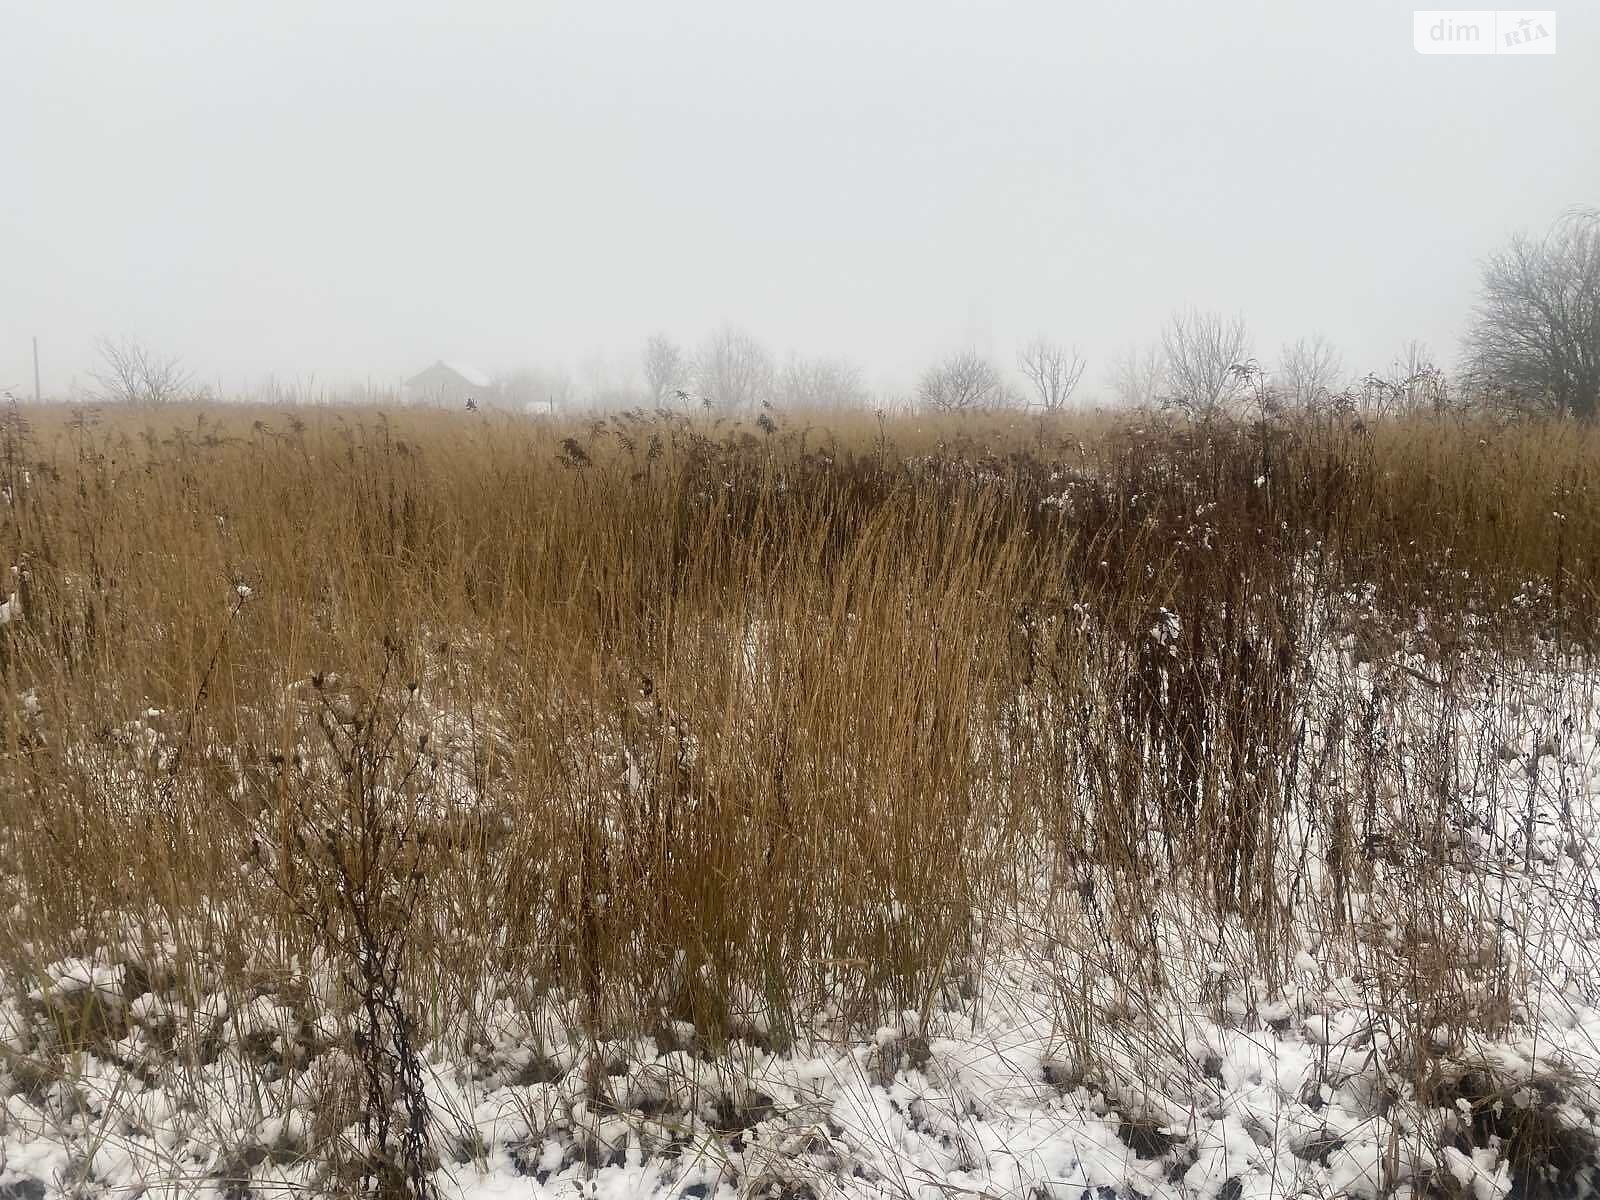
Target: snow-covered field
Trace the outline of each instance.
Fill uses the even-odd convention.
[[[967,975],[869,1037],[825,1008],[797,1044],[776,1049],[759,998],[745,996],[734,1038],[714,1047],[683,1021],[652,1037],[588,1038],[574,998],[547,997],[536,1012],[504,1000],[431,1030],[421,1052],[436,1189],[443,1196],[656,1196],[1179,1197],[1584,1195],[1596,1190],[1600,1105],[1600,678],[1551,650],[1538,667],[1483,666],[1460,679],[1449,713],[1425,656],[1356,663],[1348,639],[1327,649],[1331,676],[1385,707],[1389,773],[1374,789],[1382,805],[1426,785],[1424,751],[1448,725],[1455,765],[1444,827],[1406,831],[1406,847],[1369,844],[1371,890],[1336,895],[1324,869],[1329,839],[1309,798],[1280,836],[1303,848],[1300,878],[1279,881],[1294,918],[1270,937],[1197,902],[1190,881],[1158,873],[1137,880],[1087,872],[1075,893],[984,916],[985,942]],[[329,1172],[327,1146],[361,1150],[360,1126],[339,1127],[340,1092],[361,1069],[350,1056],[353,1010],[337,1000],[337,968],[324,960],[283,963],[248,989],[220,986],[227,946],[196,947],[176,928],[166,943],[111,944],[6,981],[0,1016],[0,1197],[334,1194],[352,1183]],[[1138,937],[1111,936],[1107,896],[1137,888],[1147,919]],[[182,968],[211,954],[215,973]],[[1340,735],[1313,731],[1313,752]],[[1326,755],[1306,754],[1307,781]],[[1427,870],[1406,856],[1426,847]]]
[[[572,426],[480,415],[246,412],[165,417],[61,413],[0,424],[7,497],[0,651],[0,1200],[140,1196],[892,1196],[1094,1200],[1583,1196],[1600,1189],[1600,676],[1592,630],[1600,602],[1593,430],[1336,417],[1211,426],[1141,415],[1128,424],[858,421],[836,432],[787,417],[627,413]]]

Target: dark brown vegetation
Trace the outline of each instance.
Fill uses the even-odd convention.
[[[1116,976],[1134,997],[1160,987],[1175,896],[1193,921],[1243,931],[1252,974],[1280,980],[1312,935],[1393,976],[1411,1027],[1500,1023],[1513,963],[1483,961],[1473,931],[1486,920],[1444,848],[1460,762],[1447,745],[1471,677],[1528,658],[1587,663],[1600,625],[1600,434],[1570,425],[1310,421],[1195,427],[1154,417],[879,421],[773,413],[749,425],[656,412],[567,427],[492,413],[14,409],[5,416],[0,558],[16,595],[0,633],[0,820],[5,970],[27,979],[55,958],[144,941],[223,963],[222,985],[246,991],[319,955],[341,965],[364,1044],[388,1065],[367,1080],[372,1112],[401,1112],[392,1160],[423,1169],[405,1123],[415,1042],[470,1027],[491,997],[532,1007],[559,993],[592,1037],[692,1022],[706,1051],[742,1037],[780,1048],[827,1010],[864,1031],[932,1006],[982,968],[984,949],[1026,924]],[[1406,934],[1371,952],[1349,897],[1378,889],[1406,907]]]

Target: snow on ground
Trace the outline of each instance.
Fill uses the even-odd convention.
[[[1447,1135],[1469,1117],[1407,1103],[1405,1080],[1392,1075],[1398,1030],[1357,983],[1311,970],[1280,999],[1251,1008],[1237,992],[1224,997],[1220,1012],[1171,1000],[1152,1013],[1167,1029],[1146,1031],[1189,1082],[1162,1095],[1111,1097],[1062,1066],[1052,987],[1032,962],[1001,962],[975,1000],[851,1045],[815,1045],[781,1057],[750,1048],[735,1069],[641,1041],[560,1048],[545,1062],[529,1064],[527,1031],[509,1012],[480,1060],[448,1062],[432,1052],[430,1084],[443,1195],[469,1197],[516,1195],[684,1196],[772,1194],[1053,1196],[1242,1197],[1294,1193],[1370,1196],[1443,1165],[1478,1197],[1506,1195],[1512,1178],[1493,1144],[1450,1152]],[[146,993],[133,1002],[129,1032],[109,1059],[85,1054],[71,1078],[22,1086],[13,1063],[6,1102],[0,1187],[24,1196],[34,1180],[49,1194],[223,1194],[214,1173],[246,1174],[255,1193],[319,1187],[319,1172],[303,1160],[317,1119],[315,1086],[271,1077],[261,1047],[313,1044],[296,1014],[267,998],[233,1012]],[[1456,1057],[1494,1063],[1511,1105],[1547,1104],[1542,1088],[1558,1088],[1557,1120],[1589,1135],[1595,1128],[1600,1012],[1569,992],[1546,996],[1521,1029],[1498,1041],[1474,1039]],[[220,1036],[227,1048],[183,1087],[145,1083],[125,1069],[163,1026],[194,1040]],[[77,1003],[88,988],[121,998],[115,968],[77,961],[50,968],[57,1004]],[[7,1051],[19,1050],[29,1019],[11,1004],[2,1024]],[[1153,1077],[1164,1062],[1160,1052],[1141,1056]]]
[[[608,1197],[871,1196],[1230,1200],[1286,1195],[1371,1197],[1431,1193],[1481,1200],[1531,1192],[1538,1181],[1514,1173],[1536,1144],[1569,1195],[1596,1191],[1600,1124],[1600,680],[1571,669],[1484,672],[1456,718],[1459,819],[1442,836],[1464,914],[1459,945],[1440,947],[1460,980],[1485,979],[1482,1009],[1472,1023],[1433,1022],[1425,982],[1396,977],[1410,914],[1427,899],[1382,886],[1344,899],[1360,938],[1336,943],[1309,920],[1276,968],[1245,931],[1197,912],[1181,880],[1147,880],[1154,919],[1141,952],[1161,968],[1142,989],[1104,968],[1088,897],[1004,921],[971,986],[864,1038],[822,1019],[806,1042],[776,1054],[755,1038],[703,1056],[696,1029],[678,1026],[669,1040],[584,1041],[559,996],[531,1015],[508,1001],[490,1006],[475,1037],[457,1029],[424,1050],[440,1194],[470,1200],[518,1196]],[[339,1125],[350,1018],[333,1001],[333,967],[316,961],[239,1003],[172,969],[175,949],[126,946],[44,964],[27,979],[6,979],[0,1014],[0,1197],[316,1195],[336,1189],[311,1150],[330,1137],[359,1145],[359,1129]],[[1420,657],[1406,665],[1419,729],[1438,694]],[[67,1023],[101,1035],[52,1060],[43,1050]],[[1370,667],[1357,685],[1380,686]]]

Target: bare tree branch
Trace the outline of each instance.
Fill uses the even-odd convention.
[[[656,333],[647,339],[643,353],[643,371],[652,406],[658,407],[683,386],[687,376],[687,365],[681,348],[664,333]]]
[[[861,408],[866,403],[866,392],[861,381],[861,368],[855,363],[839,358],[805,358],[792,354],[776,378],[775,388],[778,401],[789,409],[831,410]]]
[[[99,399],[112,402],[152,404],[165,404],[186,398],[192,392],[192,376],[182,365],[180,357],[158,355],[133,339],[100,338],[95,344],[103,369],[92,374],[98,385]]]
[[[707,401],[731,410],[753,408],[770,397],[774,376],[774,365],[770,352],[753,336],[733,325],[724,325],[708,337],[694,357],[693,372],[696,385]]]
[[[1075,349],[1070,351],[1059,344],[1041,335],[1029,342],[1018,353],[1018,367],[1033,386],[1041,407],[1048,412],[1057,412],[1064,408],[1078,385],[1086,367],[1086,361]]]
[[[1320,333],[1308,338],[1303,337],[1281,348],[1277,376],[1279,392],[1286,402],[1303,409],[1324,407],[1336,393],[1343,371],[1343,359],[1337,349]]]
[[[1129,348],[1112,360],[1109,379],[1112,390],[1125,405],[1134,408],[1147,408],[1159,403],[1166,390],[1164,359],[1161,349],[1155,346],[1149,346],[1142,349]]]
[[[999,372],[995,366],[975,351],[967,350],[952,354],[923,372],[919,382],[918,394],[923,405],[932,411],[955,412],[982,410],[1003,405],[1008,396]]]
[[[1361,408],[1378,415],[1391,416],[1442,413],[1451,406],[1452,400],[1449,382],[1443,370],[1434,363],[1432,353],[1426,343],[1414,338],[1406,342],[1389,366],[1385,370],[1369,372],[1359,383],[1359,392],[1353,393]]]
[[[1242,316],[1228,317],[1193,310],[1172,314],[1161,336],[1165,359],[1166,402],[1204,421],[1214,418],[1246,390],[1246,380],[1240,369],[1251,361],[1250,339]]]
[[[1475,388],[1518,407],[1589,419],[1600,415],[1600,210],[1578,210],[1567,214],[1539,241],[1519,234],[1485,262],[1475,323],[1466,341],[1469,372]]]

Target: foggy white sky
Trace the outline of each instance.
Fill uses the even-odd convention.
[[[1009,365],[1016,342],[1041,329],[1081,345],[1097,390],[1112,351],[1151,338],[1170,309],[1190,305],[1246,313],[1264,360],[1287,338],[1320,330],[1341,347],[1351,371],[1382,365],[1408,337],[1424,338],[1448,361],[1472,303],[1477,260],[1516,228],[1541,229],[1569,205],[1600,203],[1600,4],[1562,6],[1556,56],[1422,57],[1412,49],[1411,6],[1379,1],[1169,3],[673,0],[250,3],[0,0],[0,386],[31,394],[30,335],[40,336],[47,394],[84,378],[96,335],[135,335],[232,389],[262,377],[391,380],[441,357],[496,368],[626,354],[658,327],[691,344],[725,318],[746,326],[775,348],[852,355],[877,387],[904,386],[940,350],[972,341]]]

